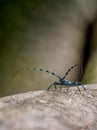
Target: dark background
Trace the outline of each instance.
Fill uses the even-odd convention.
[[[46,89],[56,78],[47,74],[34,71],[27,71],[19,73],[12,81],[11,77],[14,72],[22,68],[29,67],[35,67],[47,69],[53,71],[61,76],[63,76],[66,71],[74,64],[82,64],[84,69],[82,80],[83,84],[97,83],[97,0],[54,0],[18,0],[14,1],[10,0],[0,0],[0,96],[4,96],[18,93],[36,90],[42,89]],[[80,76],[79,69],[75,68],[70,74],[67,78],[71,81],[78,81]]]

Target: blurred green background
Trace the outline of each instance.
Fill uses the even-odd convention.
[[[19,69],[32,66],[32,67],[36,67],[46,69],[53,71],[61,76],[63,76],[66,71],[70,67],[74,64],[82,64],[84,68],[84,72],[82,80],[83,84],[93,83],[97,83],[97,23],[97,0],[64,0],[21,0],[0,0],[0,97],[4,96],[18,93],[36,90],[42,89],[46,89],[56,78],[47,74],[34,71],[27,71],[19,73],[12,81],[11,77],[15,71],[19,70]],[[68,80],[75,81],[79,80],[79,71],[76,67],[68,76]]]

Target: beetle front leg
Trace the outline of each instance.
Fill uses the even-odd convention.
[[[49,90],[54,84],[55,90],[57,89],[55,81],[53,84],[51,84],[47,89]]]
[[[54,83],[50,85],[47,89],[48,91],[54,84]]]

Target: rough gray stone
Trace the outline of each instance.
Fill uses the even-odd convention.
[[[21,94],[4,97],[0,99],[0,130],[97,130],[97,85],[87,85],[87,91],[81,91],[81,93],[76,89],[78,88],[71,88],[70,87],[69,92],[63,91],[65,90],[59,91],[61,90],[52,91],[54,90],[49,91],[45,90],[39,91],[30,92]]]
[[[97,52],[96,47],[92,41],[90,47],[88,41],[88,46],[85,51],[85,44],[87,40],[87,33],[91,34],[88,39],[91,41],[91,38],[94,33],[90,32],[88,29],[91,24],[93,24],[97,16],[97,0],[38,0],[18,0],[14,1],[8,0],[0,0],[0,41],[0,97],[13,94],[34,90],[42,89],[49,85],[49,84],[55,80],[50,76],[46,74],[41,74],[38,72],[27,72],[21,73],[15,77],[14,81],[10,80],[10,78],[14,72],[18,70],[23,68],[32,66],[33,67],[37,67],[50,70],[58,74],[63,76],[66,71],[70,67],[75,64],[80,64],[84,63],[83,59],[85,54],[82,52],[89,50],[92,45],[95,49],[92,54],[90,54],[93,58],[89,58],[89,63],[87,65],[92,63],[92,67],[94,72],[97,70],[93,63],[96,63],[97,66],[97,62],[94,62],[94,56],[96,60],[97,55],[94,55],[94,52]],[[68,78],[73,81],[79,80],[79,73],[77,69],[71,73]],[[89,74],[91,72],[91,68],[90,68],[85,77],[88,77],[89,82],[85,79],[83,83],[91,83],[91,77]],[[97,37],[97,30],[95,33],[95,37]],[[93,80],[92,84],[96,81],[97,84],[97,80]],[[84,60],[87,61],[88,57]],[[96,77],[97,74],[93,73]],[[96,38],[95,43],[97,42]]]

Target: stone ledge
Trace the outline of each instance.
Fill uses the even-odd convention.
[[[50,91],[44,90],[31,92],[20,94],[0,98],[0,130],[97,130],[97,85],[84,85],[87,89],[87,91],[81,91],[81,93],[76,89],[78,88],[70,88],[68,93],[63,91],[58,90],[56,91]]]

